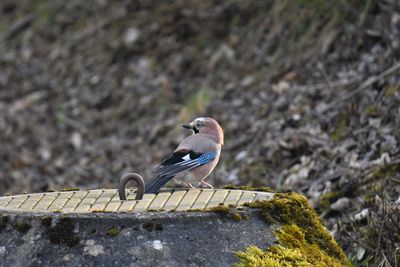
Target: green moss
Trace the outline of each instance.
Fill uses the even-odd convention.
[[[18,221],[14,224],[14,228],[18,231],[22,233],[26,233],[27,232],[31,229],[31,225],[26,222],[22,221]]]
[[[207,210],[198,208],[196,209],[191,209],[185,211],[187,212],[202,212]]]
[[[243,190],[249,191],[253,191],[270,192],[274,192],[274,190],[272,188],[268,187],[259,187],[243,186],[231,185],[227,185],[222,188],[224,189]]]
[[[51,226],[52,218],[51,216],[43,216],[41,220],[41,222],[42,226],[46,227],[50,227]]]
[[[118,235],[119,235],[120,231],[118,228],[114,227],[108,229],[106,234],[108,235],[106,236],[114,237]]]
[[[229,205],[227,206],[222,203],[221,203],[217,206],[215,206],[210,208],[196,209],[191,209],[186,211],[189,212],[212,212],[217,213],[226,217],[234,220],[237,221],[247,220],[248,218],[247,216],[235,211],[237,210],[234,205]]]
[[[269,224],[277,224],[282,226],[275,231],[278,244],[270,247],[265,252],[255,247],[250,247],[244,252],[237,252],[239,260],[238,266],[351,266],[351,264],[339,246],[323,225],[321,220],[313,209],[309,204],[306,198],[296,193],[291,193],[283,194],[277,193],[272,200],[258,201],[252,203],[248,203],[247,206],[260,209],[260,213],[263,219]]]
[[[51,243],[58,244],[64,244],[70,247],[72,247],[76,245],[79,241],[79,239],[74,232],[74,225],[71,219],[67,217],[65,217],[60,219],[54,227],[49,227],[47,230],[47,235]]]
[[[222,214],[228,214],[230,210],[230,208],[229,207],[222,204],[219,205],[208,209],[204,209],[203,211],[207,211],[214,212]]]
[[[233,218],[236,221],[248,220],[248,217],[244,214],[242,214],[238,212],[235,212],[231,213],[232,220]]]
[[[308,266],[312,267],[317,266],[351,266],[350,262],[344,262],[337,258],[331,256],[325,251],[320,249],[318,245],[309,243],[305,238],[305,234],[299,226],[292,224],[288,224],[275,231],[277,238],[277,244],[264,251],[254,246],[249,246],[245,252],[238,252],[236,254],[240,260],[236,266],[265,266],[271,267]]]
[[[236,211],[237,209],[232,205],[225,206],[222,203],[217,206],[209,208],[200,209],[196,209],[190,210],[188,211],[199,212],[214,212],[220,214],[236,221],[248,220],[247,219],[249,218],[247,216]]]
[[[65,192],[72,191],[78,191],[81,189],[77,188],[65,188],[61,189],[61,191]]]
[[[92,210],[91,213],[106,213],[104,209],[98,209],[96,210]]]

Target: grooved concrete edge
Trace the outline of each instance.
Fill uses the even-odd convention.
[[[158,194],[145,194],[142,200],[134,200],[136,194],[131,191],[128,191],[127,201],[123,201],[119,200],[117,189],[94,189],[92,190],[86,190],[59,192],[40,193],[0,197],[0,212],[14,212],[21,213],[25,212],[32,213],[66,213],[70,214],[113,213],[132,213],[158,211],[186,211],[196,209],[211,208],[221,204],[228,205],[239,206],[245,203],[260,200],[272,199],[273,193],[253,191],[218,189],[178,189],[164,190]]]

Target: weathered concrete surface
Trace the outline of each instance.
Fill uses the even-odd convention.
[[[274,242],[274,237],[269,226],[260,219],[257,211],[245,208],[239,208],[238,213],[248,216],[247,220],[234,220],[230,214],[223,214],[211,212],[170,212],[104,213],[70,214],[2,211],[0,217],[0,266],[135,266],[230,266],[236,262],[234,251],[244,250],[248,246],[253,244],[263,249]]]
[[[248,246],[253,244],[264,248],[273,242],[273,236],[269,226],[259,219],[254,210],[241,207],[243,203],[272,198],[272,193],[237,190],[211,189],[191,190],[165,190],[157,195],[147,194],[140,201],[132,200],[136,197],[132,191],[128,193],[128,201],[119,201],[117,189],[96,189],[61,192],[53,192],[0,197],[0,267],[7,266],[140,266],[231,266],[235,261],[234,251],[244,250]],[[235,206],[239,210],[229,213],[218,213],[194,210],[216,207],[222,204]],[[240,220],[242,213],[242,218],[248,217],[248,220]]]

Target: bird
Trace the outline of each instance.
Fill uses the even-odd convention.
[[[194,189],[192,183],[197,182],[213,189],[213,186],[205,181],[205,180],[214,169],[218,162],[221,154],[221,150],[224,143],[224,135],[223,130],[215,119],[208,117],[198,117],[192,121],[181,126],[192,131],[192,134],[184,139],[182,141],[171,155],[164,159],[159,166],[154,169],[154,176],[149,182],[145,184],[145,189],[144,193],[149,194],[158,192],[162,186],[172,179],[177,176],[182,176],[188,187]]]

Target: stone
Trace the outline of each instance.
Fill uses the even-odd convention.
[[[114,266],[145,266],[231,266],[237,262],[235,252],[253,245],[263,248],[273,244],[274,236],[271,227],[261,219],[257,210],[248,208],[244,208],[239,212],[248,219],[236,221],[225,214],[213,212],[192,212],[182,211],[170,212],[104,213],[100,212],[90,213],[50,213],[52,225],[60,225],[61,218],[67,218],[70,224],[66,224],[62,227],[46,226],[41,222],[45,219],[42,213],[30,212],[19,213],[2,211],[3,215],[7,214],[10,218],[8,223],[12,224],[16,221],[30,222],[31,227],[27,233],[22,233],[11,227],[2,230],[0,236],[0,266],[27,266],[37,264],[41,266]],[[60,243],[52,243],[49,234],[57,235],[56,231],[50,232],[49,229],[57,229],[63,237],[56,239],[61,241],[70,235],[79,240],[68,244]],[[108,229],[118,229],[120,233],[113,236],[107,235]],[[34,242],[29,242],[31,235],[38,238]],[[27,241],[20,240],[25,236]]]

